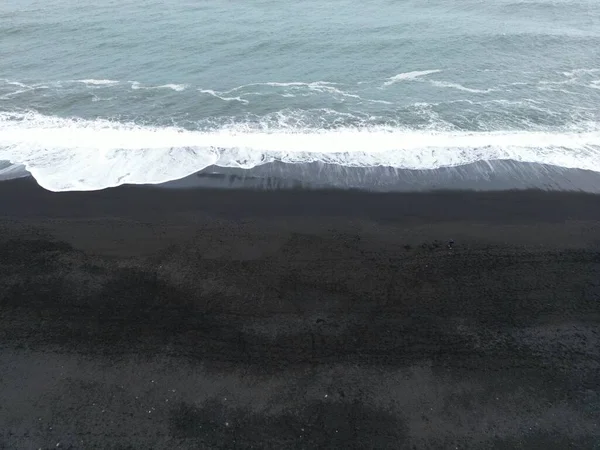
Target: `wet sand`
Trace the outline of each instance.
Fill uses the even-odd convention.
[[[89,193],[49,193],[27,178],[0,182],[0,448],[184,448],[487,448],[597,448],[600,436],[600,197],[589,194],[533,191],[511,192],[450,192],[378,194],[352,191],[163,189],[148,187],[124,187]]]

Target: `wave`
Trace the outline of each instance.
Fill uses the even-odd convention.
[[[307,85],[309,90],[321,93],[326,93],[338,95],[344,97],[353,98],[361,100],[363,99],[359,95],[347,92],[342,90],[326,84],[316,83],[311,83]]]
[[[266,82],[250,83],[238,86],[223,92],[229,93],[245,89],[249,87],[258,87],[262,86],[275,87],[311,87],[313,88],[321,86],[331,86],[338,85],[339,83],[324,81],[317,81],[313,82]]]
[[[199,92],[206,94],[227,102],[234,101],[236,101],[244,104],[248,104],[249,102],[248,100],[242,99],[242,98],[238,96],[234,97],[227,97],[225,93],[218,92],[210,89],[198,89]]]
[[[156,86],[142,86],[140,82],[134,81],[129,81],[131,84],[131,89],[136,90],[142,90],[165,89],[170,89],[174,91],[179,92],[184,91],[189,86],[185,84],[167,84]]]
[[[253,83],[238,86],[228,90],[221,90],[199,88],[195,90],[226,102],[235,101],[244,104],[250,104],[248,97],[276,95],[285,98],[306,97],[321,94],[337,98],[347,98],[361,102],[387,105],[391,105],[395,103],[381,99],[364,98],[351,90],[343,90],[338,83],[323,81],[313,82],[275,82]],[[51,86],[63,89],[69,87],[82,84],[91,89],[104,88],[112,88],[116,86],[129,84],[131,89],[135,91],[141,90],[143,91],[169,89],[176,92],[186,91],[191,85],[170,83],[161,85],[144,85],[140,82],[131,80],[126,82],[107,79],[79,79],[81,80],[59,81],[50,83]],[[48,88],[46,85],[35,85],[31,86],[18,82],[10,82],[4,80],[6,84],[22,87],[23,89],[5,94],[0,99],[6,99],[37,88]],[[98,101],[95,96],[91,101]],[[250,89],[258,87],[264,89]]]
[[[29,93],[29,92],[41,89],[47,89],[50,87],[45,84],[34,84],[30,85],[20,82],[16,81],[12,81],[4,79],[0,79],[4,84],[11,86],[15,86],[21,88],[10,92],[8,92],[0,96],[0,100],[6,100],[24,93]]]
[[[226,167],[251,168],[268,162],[299,163],[319,162],[352,167],[384,166],[408,169],[429,169],[463,165],[479,161],[505,159],[589,170],[600,172],[600,124],[554,130],[504,130],[481,132],[418,130],[399,127],[369,126],[326,129],[287,126],[266,126],[244,123],[194,131],[176,127],[157,127],[103,120],[66,119],[38,114],[0,113],[0,159],[24,165],[43,187],[53,191],[96,190],[127,183],[137,184],[160,183],[185,177],[211,165]]]
[[[29,92],[33,89],[31,88],[23,88],[25,89],[21,89],[11,92],[10,92],[1,96],[0,97],[1,100],[7,100],[13,97],[20,95],[20,94]]]
[[[323,81],[315,82],[276,82],[254,83],[242,85],[225,91],[217,91],[210,89],[198,89],[198,91],[215,97],[225,101],[236,101],[241,103],[248,104],[249,102],[245,97],[253,96],[274,95],[278,95],[284,98],[291,98],[309,96],[315,93],[319,94],[327,94],[333,97],[342,97],[355,99],[364,102],[391,105],[394,103],[384,100],[364,98],[355,93],[346,91],[337,87],[338,83],[327,82]],[[245,90],[252,87],[290,88],[286,90],[266,90],[262,92],[251,91],[247,93]]]
[[[32,87],[28,85],[21,82],[16,81],[12,81],[5,79],[0,80],[2,81],[6,84],[16,86],[23,88],[29,88]]]
[[[574,69],[570,71],[568,71],[562,72],[563,75],[569,77],[573,77],[582,75],[586,75],[598,73],[600,72],[600,68],[592,68],[584,69],[586,68],[583,68],[579,69]]]
[[[484,90],[472,88],[469,88],[457,83],[448,82],[444,81],[436,81],[434,80],[429,83],[437,87],[446,88],[450,88],[459,90],[471,93],[487,93],[494,92],[496,89],[489,88]]]
[[[443,70],[437,69],[433,70],[417,71],[402,73],[398,74],[388,79],[382,86],[389,86],[402,81],[412,80],[422,82],[426,81],[434,86],[442,88],[450,88],[472,93],[487,93],[496,91],[496,89],[489,88],[484,90],[466,87],[460,84],[446,81],[430,80],[423,80],[420,78],[428,75],[441,72]]]
[[[441,72],[441,69],[432,69],[434,70],[415,71],[400,73],[396,75],[391,77],[385,82],[384,81],[384,86],[388,86],[396,83],[401,81],[412,80],[428,75]]]
[[[88,85],[97,86],[107,86],[119,84],[119,81],[106,79],[84,79],[80,80],[75,80],[75,83],[76,82]]]
[[[576,95],[580,95],[579,93],[566,89],[554,87],[551,86],[553,85],[543,85],[537,87],[537,90],[544,92],[558,92],[569,95],[569,96]]]
[[[225,95],[244,90],[251,87],[263,87],[286,88],[292,88],[292,90],[296,90],[305,89],[313,92],[334,94],[346,97],[361,99],[359,95],[345,91],[336,87],[339,83],[323,81],[316,81],[314,82],[266,82],[245,84],[219,93],[221,95]],[[244,95],[255,95],[255,92],[241,94]]]
[[[156,86],[155,89],[170,89],[177,92],[181,92],[185,90],[188,86],[184,84],[166,84],[164,85]]]
[[[556,85],[575,84],[576,82],[577,81],[571,78],[566,80],[556,81],[542,80],[538,82],[538,85]]]

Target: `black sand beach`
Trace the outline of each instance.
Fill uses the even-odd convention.
[[[536,449],[600,448],[600,197],[592,194],[536,191],[407,193],[377,194],[353,191],[171,189],[127,186],[98,192],[56,194],[41,189],[30,177],[0,183],[0,448],[140,449],[355,448],[393,449],[450,448]]]

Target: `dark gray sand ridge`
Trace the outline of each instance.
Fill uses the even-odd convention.
[[[128,186],[99,192],[55,194],[40,189],[31,178],[0,182],[0,448],[142,449],[283,448],[407,448],[563,449],[599,448],[600,434],[600,196],[554,192],[453,192],[390,194],[332,191],[175,190]]]

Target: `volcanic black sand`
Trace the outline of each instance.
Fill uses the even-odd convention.
[[[55,194],[40,189],[31,178],[0,182],[0,448],[149,449],[274,448],[412,449],[429,448],[542,449],[600,448],[600,197],[588,194],[527,191],[485,193],[375,194],[335,191],[177,190],[127,186],[100,192]]]

